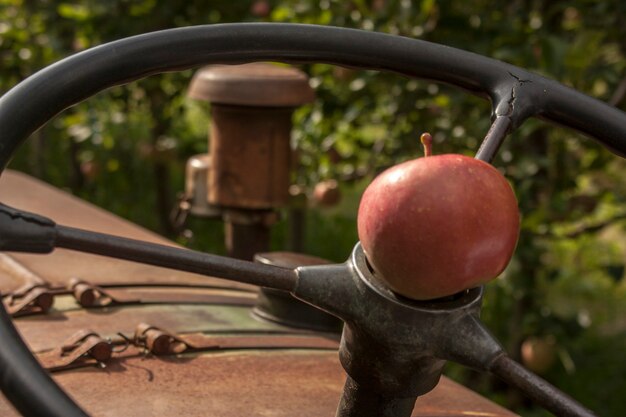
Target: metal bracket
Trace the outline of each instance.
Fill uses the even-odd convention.
[[[101,287],[89,283],[78,278],[72,278],[70,281],[68,286],[78,303],[83,307],[87,308],[98,307],[103,307],[122,303]],[[124,300],[124,303],[130,303],[137,302],[140,300]]]
[[[339,347],[337,336],[329,333],[324,336],[314,333],[310,334],[304,333],[300,335],[289,334],[261,337],[257,335],[252,336],[230,335],[219,336],[203,334],[192,334],[180,336],[151,325],[144,323],[140,323],[136,330],[133,342],[137,347],[143,347],[150,353],[157,355],[162,355],[221,350],[242,349],[308,349],[335,350]]]
[[[53,295],[46,285],[36,284],[29,284],[12,293],[3,297],[3,302],[6,309],[9,314],[14,317],[31,314],[44,313],[48,312],[52,306],[54,299]]]
[[[136,329],[134,339],[134,344],[139,347],[144,347],[147,351],[156,355],[178,354],[184,352],[190,348],[194,348],[190,344],[172,333],[146,323],[140,323]]]
[[[47,282],[37,274],[27,268],[10,256],[0,252],[0,270],[4,273],[14,278],[23,282],[23,285],[12,292],[3,296],[3,302],[8,313],[12,316],[17,316],[29,314],[46,313],[52,306],[54,298]]]
[[[65,369],[78,366],[83,366],[87,364],[91,361],[98,364],[102,364],[111,358],[112,350],[112,344],[108,341],[103,339],[96,333],[90,330],[81,330],[70,337],[59,347],[53,350],[37,356],[43,366],[50,371]]]

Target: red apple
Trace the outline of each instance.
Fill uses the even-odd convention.
[[[266,0],[256,0],[252,5],[250,11],[254,16],[261,17],[266,17],[270,14],[271,10],[271,6],[269,2]]]
[[[522,363],[529,369],[534,372],[542,374],[549,370],[552,367],[556,360],[556,342],[553,336],[543,337],[529,337],[521,344],[521,355]]]
[[[96,161],[92,160],[87,160],[80,163],[80,171],[88,181],[92,181],[96,179],[99,174],[100,170],[100,166]]]
[[[331,207],[337,205],[341,199],[341,193],[337,181],[332,179],[319,182],[314,188],[313,197],[316,203],[321,206],[326,207]]]
[[[454,154],[430,156],[430,135],[425,134],[421,136],[426,148],[426,156],[394,166],[379,175],[364,192],[358,212],[358,234],[367,258],[379,278],[388,284],[393,291],[409,298],[423,300],[444,297],[487,282],[499,275],[510,261],[518,239],[520,222],[516,198],[508,182],[492,165],[470,157]]]

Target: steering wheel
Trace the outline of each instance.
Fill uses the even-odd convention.
[[[321,62],[359,68],[381,70],[450,84],[491,100],[493,123],[475,157],[490,163],[505,137],[530,117],[539,117],[589,135],[618,155],[626,155],[626,113],[548,79],[516,67],[461,50],[408,38],[342,28],[291,24],[226,24],[173,29],[136,36],[102,45],[71,56],[43,70],[17,85],[0,99],[0,171],[5,168],[18,146],[56,114],[104,89],[162,72],[187,69],[210,63],[232,64],[266,60],[296,63]],[[531,398],[558,415],[588,416],[593,414],[570,398],[511,360],[478,319],[483,288],[472,289],[455,299],[438,302],[414,302],[399,298],[374,279],[359,244],[346,264],[304,267],[292,270],[159,245],[57,225],[49,219],[2,205],[0,209],[0,250],[46,253],[57,247],[76,250],[225,278],[291,292],[294,296],[338,316],[345,322],[339,356],[348,376],[337,416],[410,416],[416,398],[437,385],[445,359],[493,373],[521,389]],[[63,392],[37,362],[22,341],[4,307],[0,304],[0,389],[24,416],[84,416],[88,415]],[[398,319],[389,324],[389,314]]]

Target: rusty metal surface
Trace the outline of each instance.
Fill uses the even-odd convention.
[[[211,109],[212,122],[211,126],[209,182],[209,203],[231,207],[254,209],[266,209],[286,205],[289,199],[288,189],[290,184],[291,152],[290,141],[292,108],[283,108],[243,107],[225,105],[213,105]]]
[[[102,287],[94,285],[79,279],[75,278],[70,281],[69,287],[76,300],[81,306],[89,308],[92,307],[103,307],[120,304],[122,301]],[[125,302],[129,303],[138,302],[138,299],[131,299],[127,298]]]
[[[161,356],[195,352],[234,350],[297,349],[310,350],[337,350],[339,346],[339,336],[331,334],[304,333],[299,335],[289,334],[265,334],[261,333],[243,334],[208,334],[202,333],[178,334],[147,323],[140,323],[137,327],[132,340],[125,335],[119,334],[122,339],[110,339],[115,345],[124,344],[128,346],[131,342],[135,347],[142,348],[146,352]]]
[[[252,63],[233,66],[215,65],[205,67],[196,73],[191,83],[188,95],[193,98],[216,103],[252,106],[288,107],[294,107],[311,102],[315,99],[315,93],[309,85],[307,77],[303,72],[293,68],[264,63]]]
[[[7,296],[3,297],[2,302],[3,302],[8,314],[14,317],[25,315],[43,313],[47,313],[53,304],[53,296],[47,288],[43,286],[35,286],[24,290],[17,291]]]
[[[17,253],[11,255],[14,259],[34,273],[44,278],[51,286],[66,287],[71,278],[77,277],[98,285],[132,283],[143,283],[212,286],[231,288],[237,288],[254,291],[256,287],[215,278],[123,261],[113,261],[109,258],[60,249],[56,249],[51,255],[46,256]],[[20,173],[6,170],[0,180],[0,195],[3,202],[18,208],[39,213],[65,225],[86,228],[93,231],[113,233],[122,236],[167,245],[175,244],[155,234],[68,194]],[[0,291],[4,293],[13,291],[23,285],[24,279],[0,271]]]
[[[141,323],[146,323],[178,333],[212,332],[233,333],[244,332],[285,331],[285,328],[268,322],[261,322],[252,318],[248,307],[212,305],[195,305],[167,304],[165,305],[129,305],[96,309],[84,309],[80,308],[59,312],[54,311],[44,316],[38,315],[24,317],[16,322],[16,326],[33,351],[37,352],[53,349],[79,330],[89,329],[105,337],[115,336],[119,332],[126,334],[133,334],[137,325]]]
[[[155,303],[204,304],[244,306],[252,306],[255,302],[257,293],[218,289],[194,288],[167,287],[128,287],[124,288],[108,288],[106,293],[114,298],[120,304],[139,303],[146,304]]]
[[[48,285],[45,280],[25,267],[10,256],[0,252],[0,268],[1,274],[9,277],[9,280],[15,280],[17,287],[12,292],[2,295],[2,301],[8,314],[15,316],[27,314],[46,313],[51,307],[53,303],[53,296]]]
[[[212,286],[226,288],[238,288],[253,291],[257,288],[247,284],[237,283],[215,278],[140,264],[132,262],[119,260],[114,262],[105,257],[75,252],[70,250],[57,249],[50,255],[46,256],[26,254],[12,254],[15,258],[26,267],[44,277],[51,286],[58,287],[66,287],[70,280],[75,277],[103,286],[114,284],[122,285],[127,284],[167,284],[203,286]],[[2,292],[13,291],[22,284],[14,278],[4,274],[0,276],[0,288]]]
[[[182,340],[189,344],[192,348],[201,349],[280,349],[314,349],[337,350],[339,346],[339,338],[330,336],[326,337],[315,335],[272,335],[260,337],[260,336],[209,336],[202,334],[183,336]]]
[[[208,182],[196,181],[187,188],[204,188],[187,194],[205,196],[209,205],[221,207],[225,224],[225,236],[228,256],[252,261],[255,253],[268,250],[270,241],[270,227],[276,220],[275,208],[285,206],[289,201],[289,192],[292,151],[290,143],[292,109],[314,99],[314,93],[308,82],[306,74],[294,68],[264,63],[251,63],[234,66],[208,66],[197,72],[192,81],[189,91],[191,97],[211,102],[210,159],[204,164],[208,170]]]
[[[134,357],[111,360],[104,369],[88,368],[54,374],[56,380],[87,410],[95,417],[117,417],[124,415],[139,417],[182,415],[188,416],[253,417],[321,417],[334,415],[345,377],[334,352],[305,351],[297,352],[290,351],[250,352],[246,351],[170,357]],[[489,402],[444,377],[437,388],[417,401],[413,416],[449,417],[454,416],[508,417],[515,415]],[[0,405],[0,414],[7,417],[16,415],[3,401]]]
[[[112,345],[102,338],[96,333],[90,330],[80,330],[72,335],[59,346],[43,354],[38,355],[37,357],[43,367],[51,371],[65,369],[87,363],[101,363],[110,359],[112,354]]]
[[[4,253],[0,253],[0,273],[5,276],[10,280],[15,280],[15,285],[21,285],[25,288],[41,285],[47,285],[46,281],[40,276],[34,273],[25,267],[19,262],[9,255]],[[15,292],[19,292],[21,288],[18,288]]]
[[[70,290],[56,290],[51,293],[55,295],[64,295],[71,294],[79,305],[88,308],[128,304],[211,304],[218,305],[253,306],[257,297],[256,293],[222,289],[195,287],[177,287],[173,286],[161,287],[140,286],[136,285],[125,287],[111,287],[105,288],[98,286],[94,286],[83,281],[79,281],[74,283]],[[56,309],[64,309],[57,304]]]
[[[235,416],[333,416],[346,378],[335,351],[327,352],[318,349],[333,349],[337,342],[334,338],[316,339],[313,334],[258,320],[251,316],[250,306],[255,296],[251,286],[241,286],[220,280],[67,251],[56,251],[49,256],[11,254],[17,262],[17,271],[24,267],[33,274],[0,273],[0,285],[3,291],[14,290],[34,281],[53,286],[54,303],[49,313],[19,317],[14,322],[32,350],[48,360],[51,369],[73,369],[54,372],[55,379],[94,416],[118,416],[209,415],[218,417]],[[19,174],[7,172],[0,182],[0,192],[8,203],[29,210],[37,210],[59,221],[165,244],[161,238],[67,195]],[[418,400],[413,416],[512,416],[508,412],[444,378],[435,390]],[[158,357],[146,354],[135,345],[118,354],[121,333],[132,339],[137,326],[142,323],[170,331],[194,349],[211,350],[210,353],[188,353]],[[99,287],[120,304],[87,309],[80,306],[72,294],[70,282],[75,276]],[[6,402],[0,399],[0,416],[16,415]],[[85,337],[73,344],[66,341],[80,331]],[[110,340],[117,340],[110,359],[106,359]],[[224,289],[189,287],[208,283]],[[306,260],[281,257],[284,262],[300,263]],[[138,301],[160,303],[166,304],[137,304]],[[106,360],[99,366],[97,358]],[[152,282],[154,286],[139,285]]]
[[[36,353],[37,358],[43,367],[53,372],[65,371],[70,369],[90,367],[97,365],[103,368],[113,359],[129,358],[135,356],[157,355],[163,356],[214,351],[245,350],[324,350],[337,351],[339,344],[338,335],[309,333],[295,334],[266,334],[259,332],[248,334],[208,334],[202,333],[176,334],[147,323],[139,323],[136,328],[134,335],[119,333],[114,336],[105,338],[92,330],[79,330],[52,350]]]
[[[125,285],[110,285],[106,289],[80,280],[72,280],[67,288],[59,288],[49,289],[44,286],[38,285],[23,287],[2,297],[9,314],[15,317],[24,315],[47,314],[53,305],[57,312],[66,310],[77,309],[78,305],[87,308],[118,306],[126,304],[206,304],[254,307],[257,297],[257,293],[229,289],[177,286],[155,286],[131,284]],[[70,301],[68,295],[74,297]]]

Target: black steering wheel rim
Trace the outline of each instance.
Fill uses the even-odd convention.
[[[109,87],[126,83],[157,73],[187,69],[210,63],[231,64],[267,60],[295,63],[322,62],[366,69],[389,71],[410,77],[422,78],[449,84],[492,100],[494,118],[506,120],[504,131],[516,128],[528,117],[535,116],[572,128],[594,138],[618,155],[626,156],[626,114],[608,105],[548,79],[513,66],[468,52],[409,38],[342,28],[292,24],[222,24],[165,30],[115,41],[74,55],[48,67],[27,79],[0,98],[0,171],[4,170],[18,146],[59,112]],[[82,416],[86,415],[54,382],[39,365],[20,338],[4,308],[0,305],[0,339],[6,341],[0,352],[0,387],[23,415]]]
[[[135,36],[105,44],[73,55],[40,71],[18,85],[0,99],[0,125],[2,132],[0,143],[0,170],[4,169],[17,147],[36,130],[61,111],[109,87],[123,84],[158,73],[182,70],[213,63],[232,64],[266,60],[300,63],[315,62],[394,72],[407,76],[447,83],[492,99],[494,116],[509,117],[513,128],[517,127],[528,117],[537,116],[574,129],[594,138],[619,155],[626,156],[626,118],[622,112],[613,107],[546,78],[514,66],[469,52],[424,41],[379,33],[334,27],[296,24],[248,23],[209,25],[172,29]]]

